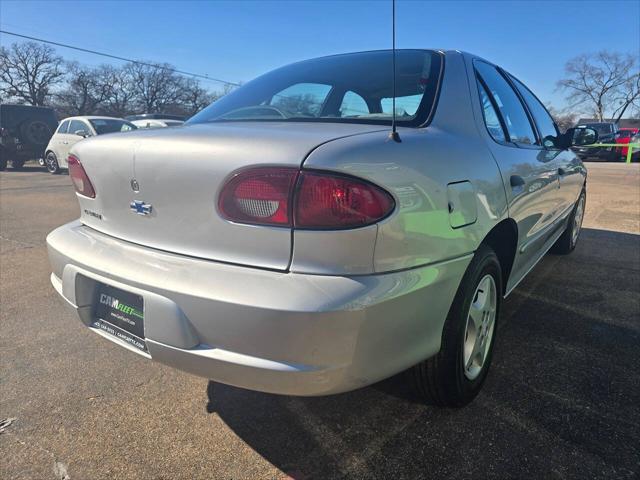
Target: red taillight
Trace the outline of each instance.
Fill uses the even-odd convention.
[[[73,155],[69,155],[68,162],[69,174],[77,193],[90,198],[95,198],[95,191],[83,167],[78,158]]]
[[[224,186],[219,198],[219,209],[223,217],[229,220],[241,223],[284,226],[314,229],[328,229],[355,228],[375,223],[388,215],[394,208],[395,202],[388,192],[366,181],[352,177],[333,173],[310,171],[300,171],[296,168],[276,167],[260,167],[242,172],[231,178]]]
[[[242,223],[286,226],[291,224],[291,214],[290,210],[291,192],[295,184],[295,180],[298,174],[298,169],[288,168],[256,168],[242,172],[232,177],[224,187],[219,198],[219,210],[226,219]]]
[[[311,172],[301,171],[295,205],[294,226],[301,228],[352,228],[372,224],[386,217],[394,208],[394,201],[390,194],[379,187],[360,179],[328,173]]]

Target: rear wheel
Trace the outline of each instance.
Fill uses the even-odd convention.
[[[550,252],[558,254],[565,255],[570,253],[574,250],[578,240],[581,229],[586,203],[586,190],[583,189],[568,220],[567,227],[563,233],[552,247]]]
[[[500,264],[494,251],[486,245],[481,245],[464,275],[444,325],[440,353],[414,367],[413,372],[417,387],[427,402],[442,406],[461,407],[472,401],[479,392],[486,378],[491,361],[497,321],[502,297],[502,280]]]
[[[60,172],[60,168],[57,159],[56,155],[52,152],[47,152],[45,158],[45,165],[48,171],[53,174],[56,174]]]

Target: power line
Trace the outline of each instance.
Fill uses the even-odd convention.
[[[227,81],[205,75],[188,72],[164,66],[136,60],[105,53],[83,48],[61,43],[43,39],[4,30],[0,30],[1,33],[27,39],[43,43],[48,44],[92,54],[141,65],[162,69],[181,74],[229,85],[234,86],[240,86],[240,84],[236,82]]]

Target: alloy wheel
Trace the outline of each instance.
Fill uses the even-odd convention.
[[[465,377],[472,381],[478,377],[486,361],[493,338],[497,306],[497,289],[493,275],[487,274],[481,279],[476,288],[468,314],[464,337],[463,354],[463,364]]]
[[[585,196],[581,195],[577,205],[573,221],[572,238],[572,245],[575,245],[577,241],[581,229],[582,221],[583,223],[585,200]]]

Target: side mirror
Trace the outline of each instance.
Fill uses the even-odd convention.
[[[563,149],[567,149],[571,147],[582,146],[595,144],[598,140],[599,136],[597,130],[590,128],[578,127],[580,128],[570,128],[563,134],[558,137],[556,141],[556,147]]]
[[[84,138],[89,137],[90,135],[89,133],[84,130],[77,130],[73,133],[76,135],[81,136]]]

